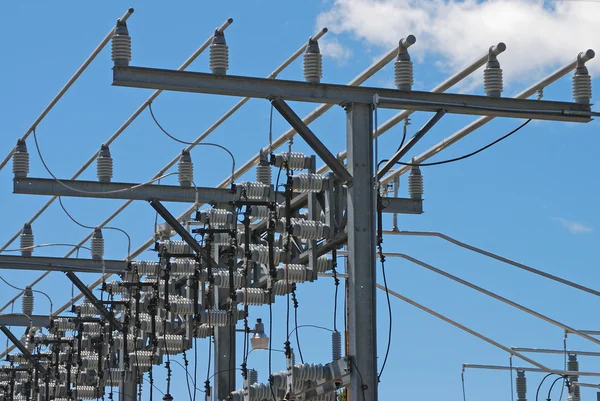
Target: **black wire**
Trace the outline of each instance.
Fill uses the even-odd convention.
[[[74,218],[67,210],[64,205],[60,196],[58,196],[59,204],[63,211],[69,218],[73,222],[83,228],[94,230],[96,227],[89,226],[81,223]],[[115,227],[107,226],[102,227],[103,228],[109,230],[113,230],[118,231],[122,233],[127,237],[128,243],[128,250],[127,254],[130,255],[131,251],[131,238],[127,232],[122,229]]]
[[[361,387],[363,398],[363,400],[366,400],[365,392],[366,388],[365,383],[364,385],[363,377],[355,362],[353,358],[349,358],[351,362],[351,363],[356,369],[360,379],[361,383]]]
[[[269,387],[274,401],[276,399],[271,382],[272,374],[272,326],[273,328],[272,321],[272,316],[273,318],[272,309],[272,304],[273,303],[269,302],[269,350],[268,357],[269,379]]]
[[[225,147],[221,145],[215,143],[201,142],[203,143],[198,142],[198,143],[184,141],[179,139],[175,137],[165,130],[162,126],[158,121],[155,116],[152,109],[152,103],[149,103],[148,106],[151,116],[158,128],[166,135],[173,140],[180,143],[185,145],[198,146],[210,146],[220,148],[228,153],[232,160],[232,173],[231,180],[232,180],[231,184],[233,184],[233,180],[234,176],[236,161],[235,163],[235,158],[232,153]]]
[[[543,378],[538,386],[536,393],[536,401],[539,401],[538,396],[539,398],[539,392],[541,388],[542,385],[546,379],[550,376],[555,375],[555,373],[549,373]]]
[[[466,401],[465,381],[464,375],[464,371],[462,371],[461,376],[462,385],[462,389],[463,401]]]
[[[392,338],[393,315],[392,311],[390,298],[388,290],[386,273],[385,268],[385,256],[383,252],[381,244],[379,244],[380,260],[381,261],[382,273],[387,302],[389,319],[388,338],[385,354],[381,369],[378,375],[379,382],[382,375],[386,365],[388,359],[391,346]]]
[[[294,328],[296,340],[297,345],[300,358],[302,364],[304,364],[304,361],[299,338],[298,323],[298,311],[297,294],[296,296],[295,291],[294,289],[293,296],[295,301],[294,304],[294,312],[295,328]]]
[[[509,368],[510,377],[510,381],[511,397],[511,401],[514,401],[514,396],[513,377],[513,358],[512,360],[513,355],[511,354],[510,353],[509,360],[509,364],[510,370]]]
[[[561,379],[565,380],[565,378],[564,376],[560,376],[554,380],[549,389],[548,393],[547,400],[550,400],[551,393],[553,388],[557,381],[561,380]]]
[[[398,161],[396,164],[407,166],[417,166],[421,167],[434,166],[450,163],[466,159],[475,155],[485,150],[507,138],[517,132],[529,123],[532,119],[528,119],[522,124],[513,130],[501,137],[487,145],[475,151],[465,155],[458,157],[441,161],[436,162],[424,163],[407,163]],[[378,166],[382,163],[388,161],[388,159],[383,159]]]
[[[198,338],[194,337],[194,367],[193,384],[195,389],[199,389],[197,387],[197,369],[198,365],[197,350],[198,350],[197,345],[197,339]],[[193,401],[197,400],[196,399],[196,392],[194,392],[193,397]]]
[[[186,378],[186,383],[189,397],[190,401],[193,401],[193,399],[190,387],[190,374],[188,370],[188,365],[187,358],[185,350],[183,352],[183,356],[185,363],[184,370],[185,368]],[[181,366],[181,363],[175,360],[173,361],[175,362]]]
[[[288,338],[299,328],[308,327],[316,328],[324,330],[331,332],[335,331],[325,327],[316,325],[308,324],[303,324],[305,325],[300,325],[295,328],[289,335]]]

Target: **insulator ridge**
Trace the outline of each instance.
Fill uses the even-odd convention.
[[[262,219],[269,218],[270,212],[270,210],[268,206],[260,205],[253,205],[250,209],[250,216],[256,218],[260,218]],[[276,205],[276,214],[278,215],[282,215],[284,211],[284,205]]]
[[[299,264],[288,264],[288,265],[277,267],[277,278],[283,282],[294,283],[302,283],[308,280],[308,276],[311,271],[309,270],[307,266]]]
[[[269,264],[269,247],[265,245],[259,244],[250,244],[251,260],[260,264],[267,265]],[[285,252],[280,248],[274,247],[273,251],[274,257],[274,262],[276,266],[278,264],[283,260]],[[238,248],[238,258],[245,258],[245,245],[241,244]]]
[[[243,304],[247,304],[251,306],[259,306],[271,303],[270,302],[270,298],[268,293],[264,290],[260,288],[243,288],[236,291],[236,297],[237,301]]]
[[[33,292],[30,286],[27,286],[23,294],[22,299],[22,313],[28,316],[32,316],[34,309],[34,299]]]
[[[230,279],[230,275],[228,271],[221,271],[213,276],[219,277],[218,283],[218,287],[223,288],[227,288],[231,287]],[[243,274],[236,270],[233,274],[233,287],[236,288],[242,287],[244,283],[244,278]]]
[[[292,235],[296,236],[303,239],[321,239],[328,236],[330,231],[330,227],[319,221],[309,220],[296,218],[292,218],[290,222],[292,227]],[[288,220],[282,217],[281,223],[284,228]]]
[[[305,192],[320,192],[326,188],[326,184],[328,181],[327,177],[314,173],[301,173],[293,176],[293,188],[298,191]]]
[[[196,221],[207,224],[210,223],[211,225],[220,224],[233,224],[234,220],[233,214],[229,211],[224,209],[206,209],[197,213],[196,217]]]
[[[170,254],[174,255],[181,254],[192,254],[194,253],[191,247],[187,243],[183,241],[171,240],[165,240],[160,242],[161,248],[163,250]]]
[[[106,183],[111,181],[113,176],[113,159],[110,152],[108,145],[102,144],[96,160],[97,166],[97,177],[99,182],[104,182]]]
[[[189,258],[177,258],[170,262],[170,274],[176,276],[186,276],[193,275],[198,267],[199,267],[198,263],[195,259]]]
[[[310,165],[310,158],[299,152],[282,152],[276,155],[275,164],[276,167],[282,167],[286,163],[287,169],[297,171],[307,169]]]
[[[184,336],[182,335],[171,334],[167,334],[159,337],[159,350],[166,353],[170,355],[174,355],[180,353],[185,349],[184,344]]]
[[[272,172],[271,165],[267,163],[259,163],[256,167],[256,181],[261,183],[267,186],[271,186],[272,184]]]
[[[136,271],[140,275],[157,275],[160,271],[161,266],[160,263],[153,261],[134,261],[132,265],[133,270]]]
[[[12,161],[13,173],[15,178],[25,178],[28,176],[30,164],[29,158],[29,154],[27,148],[25,140],[19,139],[13,151]]]
[[[181,315],[194,315],[194,306],[193,301],[187,298],[175,295],[169,295],[169,303],[170,311],[176,314]]]
[[[31,257],[33,253],[34,249],[34,235],[30,223],[25,223],[20,236],[20,247],[21,255],[25,257]]]
[[[245,195],[247,199],[254,200],[264,200],[268,198],[270,191],[270,187],[260,182],[249,182],[245,181],[240,184],[241,188],[245,191]]]

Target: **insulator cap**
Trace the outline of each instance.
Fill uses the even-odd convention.
[[[110,150],[108,145],[102,144],[99,152],[97,158],[97,177],[100,182],[110,182],[113,176],[113,160],[111,156]]]
[[[583,66],[577,68],[573,76],[572,81],[572,85],[573,97],[576,103],[586,104],[590,103],[592,97],[592,93],[591,78],[588,72],[587,67]]]
[[[248,372],[248,378],[249,386],[258,382],[258,372],[254,369],[249,369]]]
[[[33,314],[34,304],[34,299],[33,292],[30,286],[26,286],[22,298],[22,313],[26,315],[30,316]]]
[[[311,37],[308,42],[305,54],[304,55],[304,64],[303,69],[306,82],[318,84],[322,77],[322,56],[319,48],[318,41]]]
[[[189,151],[184,149],[181,154],[180,159],[178,165],[178,179],[180,186],[189,187],[191,186],[194,178],[193,173],[193,164],[190,153]]]
[[[25,223],[20,236],[20,245],[21,255],[25,257],[31,257],[33,253],[34,248],[34,237],[30,223]]]
[[[112,57],[115,66],[128,66],[132,58],[131,43],[131,38],[129,34],[126,22],[119,19],[116,24],[111,43]]]
[[[100,227],[96,227],[92,236],[91,241],[91,257],[95,260],[99,260],[103,259],[104,255],[104,241],[102,231]]]
[[[227,70],[229,69],[229,49],[226,43],[224,32],[216,28],[212,43],[209,50],[209,67],[213,74],[218,75],[226,75]]]
[[[270,164],[261,162],[256,166],[256,181],[268,186],[271,186],[272,182],[272,172]]]
[[[332,332],[332,361],[336,361],[340,359],[341,359],[341,333],[336,330]]]
[[[24,178],[28,176],[29,170],[29,154],[27,148],[26,143],[24,139],[18,139],[17,144],[14,149],[12,158],[13,164],[13,172],[15,178]]]
[[[408,178],[408,189],[409,195],[411,199],[421,199],[424,192],[423,179],[420,169],[418,165],[412,165],[410,174]],[[413,161],[414,164],[414,158]]]

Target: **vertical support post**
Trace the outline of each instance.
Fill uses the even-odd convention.
[[[131,369],[131,373],[126,373],[119,393],[120,397],[119,398],[120,401],[131,401],[137,399],[137,373],[136,368],[134,365]],[[131,374],[131,376],[128,375]]]
[[[214,330],[214,369],[215,373],[213,391],[213,401],[222,401],[228,399],[231,392],[236,390],[236,356],[235,337],[236,333],[235,328],[235,320],[232,320],[230,325],[226,326],[217,326]],[[223,299],[228,297],[228,289],[222,288],[215,292],[217,299],[214,305],[219,305]]]
[[[349,296],[348,300],[349,316],[348,326],[350,341],[350,355],[352,359],[352,367],[350,391],[350,400],[355,401],[377,401],[377,375],[376,316],[376,267],[375,248],[376,244],[375,221],[375,199],[372,132],[372,109],[370,104],[354,103],[346,107],[347,117],[347,126],[348,170],[353,177],[353,184],[348,190],[347,210],[348,214],[348,268]]]

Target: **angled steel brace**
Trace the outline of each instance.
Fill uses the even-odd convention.
[[[106,318],[114,328],[118,330],[122,330],[122,324],[115,317],[111,312],[107,310],[100,300],[98,300],[86,284],[85,284],[77,277],[75,273],[69,271],[65,273],[65,274],[79,290],[96,308],[100,314]]]
[[[352,176],[346,169],[318,138],[294,111],[289,106],[285,101],[278,97],[271,100],[271,102],[275,108],[298,133],[326,164],[334,174],[338,176],[347,186],[351,185],[352,180]]]
[[[165,207],[158,200],[152,200],[148,202],[165,221],[177,234],[181,236],[182,240],[188,244],[194,251],[199,254],[206,263],[212,263],[212,266],[218,266],[218,263],[211,258],[203,247],[199,245],[197,241],[193,237]]]
[[[50,257],[39,257],[37,256],[27,257],[12,255],[0,255],[0,269],[25,270],[35,270],[58,271],[64,272],[69,271],[84,273],[124,273],[129,270],[127,262],[116,260],[107,260],[77,259]]]
[[[0,325],[0,329],[7,337],[19,350],[27,360],[31,362],[35,367],[37,371],[43,375],[47,374],[44,368],[39,362],[31,353],[21,342],[18,338],[16,338],[12,332],[4,325]]]
[[[182,240],[188,244],[195,252],[201,255],[204,255],[204,250],[193,237],[179,222],[158,200],[152,200],[148,202],[165,221],[177,234],[181,236]]]
[[[377,173],[376,179],[379,181],[414,145],[437,123],[446,113],[445,109],[441,109],[412,137],[409,140],[402,148],[397,150],[395,153],[385,164]]]

